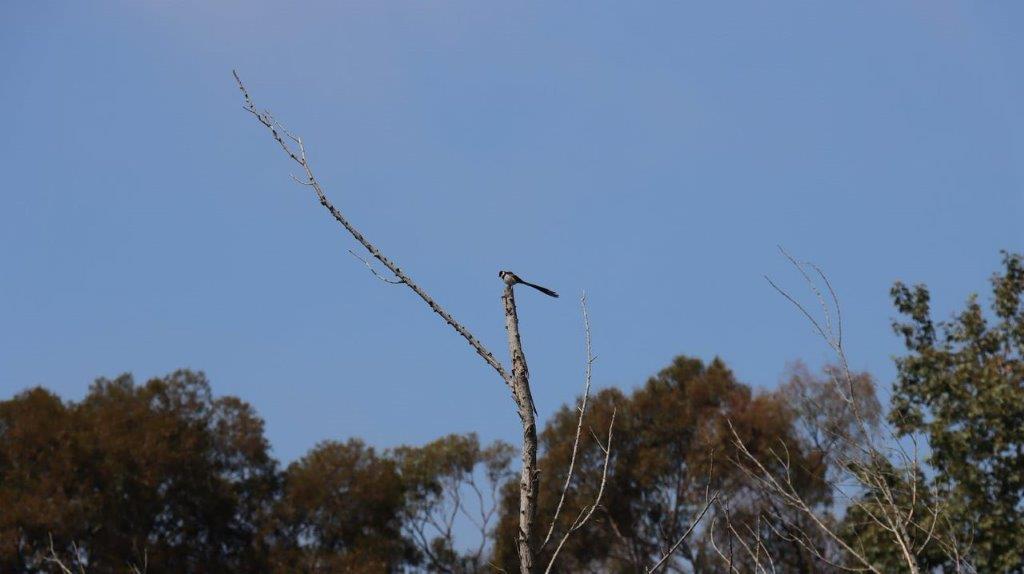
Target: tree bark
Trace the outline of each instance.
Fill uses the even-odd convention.
[[[529,384],[529,374],[521,342],[513,286],[506,283],[502,299],[504,307],[509,348],[512,364],[511,384],[523,430],[522,447],[522,465],[520,483],[520,510],[517,543],[521,574],[531,574],[534,570],[534,527],[537,511],[537,499],[539,472],[537,465],[537,436],[534,404]]]

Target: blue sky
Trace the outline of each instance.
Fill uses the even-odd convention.
[[[794,358],[818,366],[830,356],[804,319],[764,282],[763,273],[802,293],[800,279],[776,251],[776,244],[825,268],[842,298],[851,364],[891,384],[899,341],[891,332],[888,290],[894,279],[930,284],[939,316],[947,315],[998,268],[1000,249],[1024,250],[1024,84],[1021,4],[936,2],[794,3],[386,3],[96,0],[92,2],[5,2],[0,9],[0,168],[0,396],[39,384],[78,399],[94,378],[131,371],[140,380],[184,367],[205,370],[219,394],[238,394],[259,409],[278,457],[289,462],[321,439],[359,436],[380,447],[423,442],[449,432],[477,431],[485,438],[516,439],[518,424],[508,394],[486,365],[406,289],[379,283],[347,251],[354,243],[289,175],[293,168],[243,109],[229,72],[237,67],[256,98],[306,139],[314,167],[336,204],[372,239],[501,357],[505,352],[497,269],[507,268],[564,293],[558,301],[524,292],[519,312],[539,411],[543,418],[580,391],[584,361],[578,294],[586,289],[592,315],[598,386],[635,386],[678,354],[724,358],[746,383],[771,388]]]

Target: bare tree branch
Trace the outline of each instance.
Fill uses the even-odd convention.
[[[298,182],[313,188],[322,206],[376,259],[395,275],[398,281],[406,285],[463,338],[499,375],[507,385],[512,386],[512,377],[490,351],[485,348],[475,336],[442,307],[392,261],[388,258],[359,231],[348,220],[330,201],[310,166],[303,140],[286,129],[276,120],[268,110],[262,112],[258,111],[238,73],[232,71],[245,102],[245,108],[263,125],[269,130],[272,136],[286,154],[301,167],[305,174],[305,181]]]
[[[781,481],[762,464],[760,460],[749,451],[736,431],[731,421],[727,420],[736,447],[746,460],[753,464],[757,470],[756,474],[745,465],[737,461],[737,466],[768,489],[768,491],[781,496],[785,503],[797,509],[806,515],[827,535],[864,565],[864,567],[877,574],[882,574],[863,556],[857,552],[826,524],[821,519],[798,493],[791,482]]]
[[[856,384],[845,353],[841,308],[835,290],[824,272],[812,263],[798,261],[780,247],[780,251],[800,273],[822,308],[823,322],[814,317],[799,301],[766,276],[767,282],[803,314],[838,357],[840,366],[831,379],[840,398],[849,405],[857,430],[824,429],[834,443],[841,443],[838,467],[861,494],[854,496],[847,495],[840,483],[826,478],[827,485],[846,499],[850,507],[860,510],[868,520],[889,535],[909,573],[918,574],[917,556],[931,543],[938,544],[959,569],[965,568],[956,540],[939,534],[937,526],[944,511],[938,497],[925,498],[918,492],[919,468],[916,438],[911,436],[915,451],[908,453],[892,428],[885,427],[887,445],[875,444],[876,434],[869,426],[858,399]],[[806,517],[851,558],[859,563],[859,567],[839,566],[821,554],[806,531],[794,524],[795,533],[785,538],[806,548],[819,560],[843,570],[880,571],[868,559],[863,548],[855,549],[814,511],[795,488],[788,457],[782,458],[771,448],[775,461],[783,470],[781,477],[761,463],[745,446],[730,422],[734,442],[743,460],[734,462],[765,491]],[[826,286],[832,307],[805,269],[809,266]],[[927,504],[921,519],[918,512],[920,504]],[[833,310],[836,316],[835,329],[831,318]]]
[[[49,553],[44,557],[44,561],[51,563],[57,566],[63,574],[75,574],[59,557],[55,549],[52,535],[49,535]],[[78,569],[78,574],[86,574],[85,569],[81,562],[77,546],[73,544],[73,550],[75,554],[75,559]]]

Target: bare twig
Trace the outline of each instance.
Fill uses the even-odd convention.
[[[859,561],[867,569],[877,574],[881,574],[864,556],[854,550],[847,542],[825,523],[802,497],[798,493],[792,482],[780,480],[762,464],[760,460],[749,451],[736,431],[731,421],[726,420],[732,435],[734,444],[745,459],[756,467],[756,473],[747,468],[745,464],[737,462],[737,466],[750,477],[766,488],[770,492],[780,496],[787,505],[797,509],[806,515],[827,535]]]
[[[44,558],[44,560],[57,566],[63,574],[75,574],[59,557],[55,549],[52,534],[49,537],[49,553]],[[78,559],[78,555],[77,546],[74,545],[75,557],[79,572],[78,574],[85,574],[85,570],[84,567]]]
[[[367,260],[360,256],[350,249],[349,253],[361,261],[373,275],[383,282],[390,284],[401,284],[405,282],[399,279],[392,280],[385,277],[379,274]]]
[[[603,464],[601,480],[599,486],[598,491],[593,504],[588,507],[584,507],[577,518],[563,536],[554,551],[545,571],[545,574],[549,573],[553,567],[563,546],[573,533],[582,528],[590,519],[600,504],[605,488],[611,452],[611,446],[613,435],[613,431],[616,414],[616,410],[613,409],[608,430],[607,447],[601,446],[605,456]]]
[[[848,404],[859,431],[826,428],[824,433],[832,435],[830,443],[841,442],[845,452],[837,465],[862,493],[858,498],[847,496],[838,484],[828,479],[828,486],[845,497],[852,508],[856,508],[882,531],[888,533],[909,573],[918,574],[917,555],[932,542],[939,544],[961,570],[962,555],[955,542],[940,535],[936,528],[944,512],[939,501],[924,498],[918,491],[919,467],[916,438],[911,436],[915,452],[909,454],[894,431],[886,426],[888,446],[874,444],[875,435],[862,412],[854,377],[850,370],[844,347],[841,308],[835,290],[825,273],[813,263],[798,261],[780,248],[783,254],[801,274],[822,308],[824,323],[815,318],[801,303],[766,276],[769,284],[795,306],[803,314],[838,357],[840,364],[832,379],[839,397]],[[780,477],[766,468],[746,447],[730,424],[735,443],[746,464],[740,467],[763,488],[803,515],[860,565],[856,567],[842,566],[845,570],[864,570],[879,572],[861,549],[855,549],[825,523],[802,497],[794,485],[787,456],[785,460],[772,450],[775,460],[786,473]],[[834,566],[815,546],[808,535],[794,524],[797,533],[785,538],[805,547],[817,558]],[[805,269],[809,266],[826,286],[832,307]],[[929,500],[923,519],[919,517],[918,508],[925,500]],[[832,308],[836,317],[835,329],[832,322]]]
[[[721,549],[716,542],[715,527],[718,522],[718,517],[712,519],[709,529],[709,540],[713,549],[727,566],[729,574],[740,571],[735,567],[731,556],[727,556]]]
[[[141,569],[137,564],[131,564],[130,567],[132,574],[146,574],[148,570],[148,551],[144,549],[143,552],[143,561]]]
[[[595,358],[592,353],[592,347],[591,332],[588,311],[586,303],[586,293],[581,295],[581,304],[584,326],[586,356],[584,392],[578,407],[578,421],[567,474],[561,491],[560,498],[553,516],[546,536],[540,547],[541,551],[550,541],[565,500],[573,475],[586,411],[592,382],[592,368]]]
[[[679,547],[692,532],[718,498],[720,493],[716,492],[711,498],[707,500],[703,508],[696,518],[691,523],[689,527],[661,558],[658,562],[647,571],[650,574],[656,571],[666,563]]]
[[[779,251],[788,259],[803,277],[806,283],[814,294],[817,299],[822,310],[829,341],[830,340],[837,340],[835,333],[832,327],[831,312],[829,307],[823,295],[820,290],[805,270],[804,265],[809,266],[816,270],[819,275],[824,277],[824,275],[818,267],[811,263],[807,262],[799,262],[780,246],[778,246]],[[829,289],[832,294],[833,300],[836,300],[835,293],[829,284]]]

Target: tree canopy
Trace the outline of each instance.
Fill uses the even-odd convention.
[[[796,480],[802,493],[819,504],[831,502],[822,480],[826,471],[822,450],[797,426],[801,416],[789,386],[774,392],[758,392],[738,381],[723,361],[717,358],[708,363],[682,355],[629,395],[613,387],[595,395],[586,423],[593,429],[607,428],[612,412],[616,410],[616,429],[603,501],[596,515],[596,523],[585,535],[568,539],[561,564],[569,571],[645,572],[681,537],[702,509],[711,491],[731,492],[736,503],[725,510],[732,520],[745,523],[755,520],[762,502],[744,474],[737,466],[733,430],[754,453],[763,454],[783,444],[799,470]],[[553,516],[565,478],[577,424],[576,409],[565,405],[550,421],[541,435],[545,451],[541,467],[549,475],[541,490],[541,517]],[[586,506],[592,503],[600,486],[604,455],[594,436],[582,449],[555,536],[560,536]],[[712,532],[703,526],[698,535],[683,543],[669,563],[702,571],[714,571],[719,561],[709,545]],[[510,543],[517,503],[516,492],[507,490],[503,517],[496,539],[496,558],[504,569],[512,572],[516,563],[515,549]],[[804,368],[800,381],[805,391],[822,394]],[[558,538],[545,549],[549,557]],[[798,554],[797,547],[784,551]]]
[[[93,571],[123,572],[129,565],[149,564],[150,572],[256,572],[266,550],[259,535],[279,479],[260,420],[249,405],[233,397],[213,398],[207,379],[200,373],[181,371],[137,386],[129,375],[95,381],[83,401],[69,404],[43,389],[30,390],[0,404],[0,551],[0,570],[12,572],[33,571],[42,568],[51,536],[56,548],[68,554],[80,555]]]
[[[545,565],[564,535],[603,493],[585,530],[565,540],[558,571],[647,572],[708,508],[707,514],[664,565],[672,572],[762,572],[762,555],[780,572],[830,572],[867,565],[876,572],[951,572],[968,562],[980,572],[1024,572],[1024,258],[1008,252],[992,282],[990,313],[974,297],[947,322],[932,319],[928,287],[895,284],[891,296],[902,318],[893,324],[907,348],[899,358],[888,417],[875,397],[876,384],[870,375],[829,364],[816,374],[797,361],[776,388],[754,387],[738,380],[724,361],[679,356],[635,389],[606,388],[591,396],[572,477],[565,481],[580,418],[577,404],[561,406],[541,429],[539,519],[545,525],[564,496],[563,510],[537,556]],[[67,401],[40,387],[0,402],[0,572],[55,572],[52,556],[90,572],[303,572],[307,573],[428,571],[460,574],[517,568],[518,489],[515,448],[500,441],[484,445],[474,433],[451,434],[426,443],[381,450],[356,439],[323,441],[283,469],[272,457],[261,418],[241,398],[215,396],[202,372],[182,370],[138,384],[128,375],[94,381],[81,401]],[[923,460],[896,457],[869,445],[887,440],[880,430],[887,422],[895,431],[887,448],[898,452],[909,439],[925,445]],[[876,477],[845,493],[836,485],[865,471]],[[784,476],[789,491],[764,489],[764,476]],[[912,555],[893,543],[892,528],[905,528]],[[615,429],[605,475],[607,429],[614,415]],[[885,519],[893,510],[906,513],[903,521]]]
[[[897,282],[892,289],[893,302],[904,319],[893,326],[902,337],[908,353],[896,359],[898,377],[895,385],[891,421],[904,435],[921,434],[927,439],[933,483],[945,494],[963,539],[971,541],[971,554],[979,571],[1024,572],[1024,308],[1021,303],[1024,286],[1024,258],[1019,254],[1003,253],[1003,270],[992,277],[991,316],[987,316],[976,295],[969,298],[964,309],[947,321],[936,321],[931,317],[929,288],[921,284],[911,288]]]

